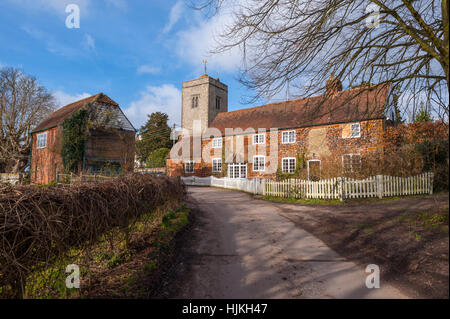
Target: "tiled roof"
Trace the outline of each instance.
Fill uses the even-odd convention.
[[[384,118],[386,103],[389,91],[389,84],[380,85],[362,88],[356,88],[337,92],[332,95],[323,95],[271,104],[229,112],[219,113],[212,122],[210,126],[218,129],[225,135],[225,128],[240,128],[244,130],[251,128],[257,130],[260,128],[270,129],[271,128],[296,128],[335,123],[355,122],[363,120],[380,119]]]
[[[97,102],[101,102],[107,104],[118,106],[118,104],[103,93],[99,93],[92,96],[75,102],[62,107],[53,113],[46,119],[37,126],[33,131],[33,132],[41,131],[61,124],[64,120],[68,118],[74,113],[80,109],[87,103]]]

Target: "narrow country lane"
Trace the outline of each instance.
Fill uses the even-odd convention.
[[[295,225],[283,216],[282,205],[255,199],[245,193],[209,187],[190,187],[189,191],[190,205],[196,208],[197,222],[183,254],[188,257],[185,261],[185,270],[175,298],[407,298],[399,290],[381,281],[381,287],[377,289],[367,289],[365,283],[367,275],[361,267],[344,259],[318,239]]]

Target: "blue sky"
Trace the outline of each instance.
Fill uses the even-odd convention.
[[[181,82],[199,77],[203,72],[202,59],[208,59],[208,74],[218,78],[229,86],[229,111],[253,105],[242,104],[242,100],[250,93],[235,79],[242,59],[238,50],[218,55],[209,55],[215,44],[215,38],[230,17],[225,13],[208,20],[199,12],[187,7],[183,0],[176,1],[164,0],[1,0],[0,7],[0,66],[20,67],[26,73],[37,77],[40,83],[53,92],[61,106],[90,95],[103,92],[119,103],[134,125],[139,129],[150,112],[161,111],[168,113],[171,123],[180,124],[181,99]],[[80,9],[80,28],[67,28],[65,22],[68,15],[65,11],[67,4],[77,4]]]

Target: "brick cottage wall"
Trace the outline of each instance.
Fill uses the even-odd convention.
[[[30,174],[30,179],[31,183],[42,184],[47,184],[51,181],[56,179],[56,172],[63,172],[63,167],[62,158],[60,154],[61,140],[60,141],[61,127],[55,127],[44,131],[33,134]],[[47,145],[45,148],[37,149],[37,136],[43,133],[47,133]]]
[[[361,127],[361,136],[357,138],[350,138],[350,123],[323,125],[305,128],[279,130],[277,135],[278,145],[278,152],[276,159],[275,171],[271,173],[267,172],[270,162],[270,131],[266,132],[266,145],[252,145],[253,134],[248,134],[229,136],[224,138],[223,146],[231,150],[231,144],[236,149],[236,139],[241,139],[240,143],[244,143],[244,148],[233,157],[226,159],[224,163],[235,162],[247,162],[247,178],[274,178],[276,174],[276,168],[281,167],[282,157],[296,157],[303,154],[306,160],[317,159],[322,161],[322,166],[329,165],[342,165],[341,159],[343,154],[360,154],[364,157],[369,153],[382,148],[382,135],[384,127],[384,119],[359,122]],[[211,159],[207,162],[203,160],[194,164],[194,173],[185,174],[183,163],[172,159],[167,159],[167,167],[169,176],[212,176],[212,158],[223,157],[221,149],[211,149],[212,139],[203,139],[202,144],[202,151],[208,153],[208,147]],[[255,155],[266,155],[266,172],[253,172],[253,158],[249,158],[249,153]],[[296,131],[296,139],[295,143],[282,144],[282,131]]]

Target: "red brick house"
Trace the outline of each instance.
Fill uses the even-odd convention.
[[[382,135],[385,126],[394,120],[395,114],[389,105],[389,85],[380,85],[342,90],[342,84],[336,79],[330,78],[327,82],[327,92],[323,95],[271,104],[229,112],[226,105],[217,104],[228,99],[221,98],[217,101],[211,94],[216,94],[218,88],[222,88],[223,93],[227,93],[225,85],[207,76],[203,76],[198,80],[183,82],[183,110],[182,123],[192,136],[180,138],[167,159],[167,168],[169,176],[206,176],[215,175],[233,178],[252,178],[256,177],[273,178],[279,173],[294,173],[300,165],[305,171],[305,178],[316,179],[323,177],[325,168],[338,165],[342,172],[351,172],[357,170],[363,157],[370,157],[371,152],[381,149]],[[196,121],[202,125],[201,133],[192,131]],[[195,145],[201,145],[201,151],[195,152]],[[186,116],[190,111],[192,116]],[[209,89],[214,86],[214,90]]]
[[[100,173],[105,167],[110,171],[132,170],[134,165],[135,143],[136,130],[124,114],[117,103],[104,94],[99,94],[74,102],[57,110],[35,128],[32,133],[32,148],[30,164],[30,179],[32,183],[45,184],[56,179],[59,172],[64,174],[65,170],[61,154],[62,140],[62,125],[64,121],[83,108],[88,109],[97,119],[108,113],[110,120],[90,131],[84,144],[83,159],[78,164],[77,172]]]

